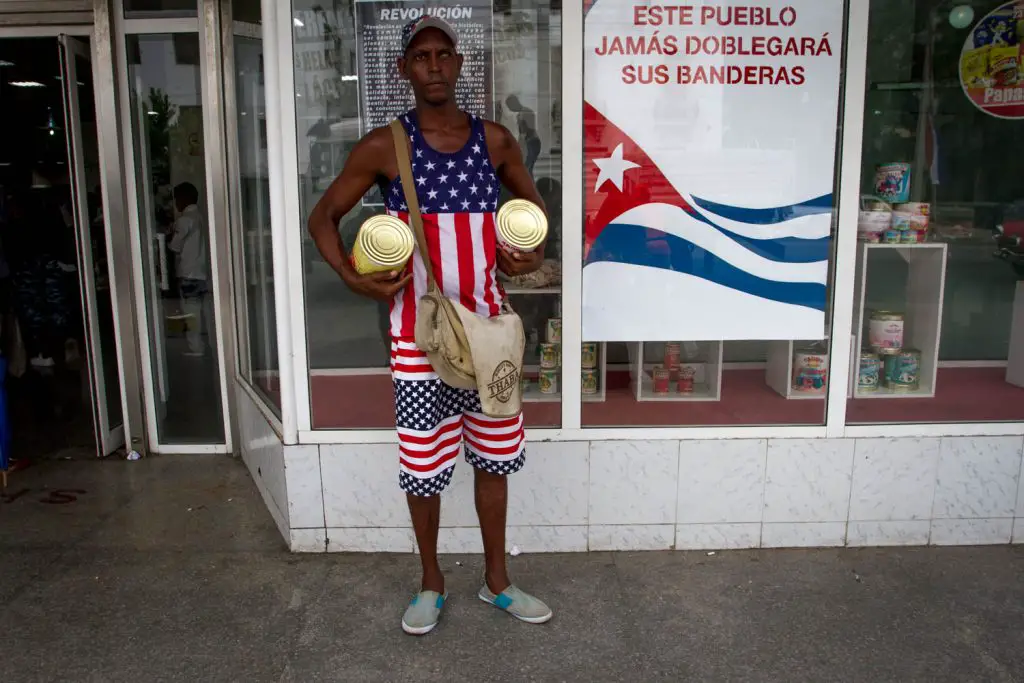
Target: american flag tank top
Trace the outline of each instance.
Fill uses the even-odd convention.
[[[482,316],[493,317],[499,314],[505,294],[497,279],[496,257],[497,243],[495,216],[500,189],[499,181],[487,151],[483,121],[470,113],[471,133],[465,146],[455,153],[443,153],[433,149],[424,139],[414,110],[400,117],[411,142],[412,170],[434,276],[444,295]],[[391,304],[390,326],[392,338],[412,340],[414,336],[417,303],[427,290],[426,271],[418,248],[411,259],[413,278],[409,285],[397,293]],[[397,177],[388,185],[385,202],[386,212],[410,223],[401,178]]]

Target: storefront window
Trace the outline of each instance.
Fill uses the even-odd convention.
[[[557,378],[540,393],[540,352],[549,323],[560,318],[561,252],[561,33],[560,4],[544,0],[462,3],[457,16],[448,17],[460,37],[460,49],[466,60],[457,94],[461,108],[503,124],[518,138],[524,157],[549,210],[551,231],[544,269],[521,281],[501,283],[523,319],[528,332],[526,423],[530,426],[557,426],[561,420]],[[303,225],[318,200],[341,170],[350,151],[363,134],[412,108],[411,90],[400,81],[397,70],[401,28],[426,3],[383,0],[336,3],[329,11],[313,0],[293,0],[293,24],[300,197]],[[394,426],[394,401],[390,370],[389,306],[353,295],[322,257],[303,229],[305,294],[313,428],[385,428]],[[380,195],[374,190],[339,225],[346,248],[350,249],[360,226],[368,217],[384,213]],[[509,197],[503,190],[499,205]]]
[[[837,127],[842,91],[840,71],[844,14],[843,2],[766,3],[766,8],[733,7],[731,3],[665,7],[611,2],[590,5],[584,24],[584,210],[582,420],[583,426],[823,424],[828,381],[832,239],[836,224],[835,180]]]
[[[237,138],[237,194],[234,198],[238,230],[237,234],[242,270],[237,279],[243,300],[239,308],[241,368],[246,380],[280,413],[281,403],[276,335],[277,322],[273,273],[269,185],[267,167],[267,134],[263,62],[264,54],[260,28],[260,8],[258,3],[234,2],[232,8],[236,19],[233,25],[234,82],[236,119],[232,128]]]
[[[871,0],[862,185],[854,332],[857,336],[853,398],[848,406],[848,423],[1005,421],[1024,419],[1024,213],[1024,156],[1024,66],[1020,59],[1024,35],[1024,2]]]

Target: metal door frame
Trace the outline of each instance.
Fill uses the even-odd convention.
[[[118,122],[109,11],[106,0],[94,0],[93,24],[44,24],[25,26],[0,26],[0,38],[53,38],[56,43],[61,35],[88,38],[90,45],[94,98],[96,114],[104,227],[115,330],[115,342],[121,393],[123,423],[126,447],[143,453],[147,451],[145,413],[138,350],[134,295],[132,285],[132,264],[126,212],[124,173],[119,143]]]
[[[141,384],[147,409],[145,422],[150,451],[180,454],[233,453],[237,438],[234,386],[227,378],[235,373],[234,327],[229,320],[232,316],[230,270],[230,228],[228,206],[227,175],[223,108],[222,59],[218,0],[199,0],[199,12],[197,17],[161,17],[125,19],[122,0],[95,0],[96,6],[105,5],[111,21],[114,62],[122,123],[120,142],[124,151],[126,196],[138,197],[138,175],[135,167],[136,151],[132,128],[131,103],[126,47],[126,40],[129,35],[189,33],[198,34],[200,50],[200,72],[206,190],[207,219],[209,227],[209,246],[218,368],[225,438],[223,444],[188,444],[160,443],[159,436],[155,379],[150,356],[153,352],[145,294],[146,278],[140,263],[146,248],[142,243],[142,216],[137,200],[128,212],[130,252],[137,267],[133,269],[131,282],[136,296],[135,322],[140,344]]]
[[[92,230],[88,207],[84,154],[80,94],[77,79],[79,58],[86,60],[90,73],[93,69],[91,46],[79,37],[63,34],[57,38],[62,70],[62,95],[65,117],[65,137],[68,150],[68,164],[72,195],[72,208],[74,217],[81,304],[85,332],[86,364],[93,405],[93,419],[97,442],[97,455],[103,457],[126,445],[123,419],[115,426],[110,415],[108,393],[112,388],[107,387],[99,315],[99,309],[92,244]],[[120,380],[116,389],[120,392]]]

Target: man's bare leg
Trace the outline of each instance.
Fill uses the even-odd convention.
[[[482,534],[485,557],[485,578],[488,588],[495,594],[500,593],[510,586],[505,557],[506,527],[508,495],[507,477],[490,473],[475,467],[475,503]]]
[[[422,578],[421,590],[431,590],[443,595],[445,591],[444,577],[438,562],[437,551],[440,517],[440,495],[426,497],[407,494],[407,499],[417,543],[420,553],[423,573]]]

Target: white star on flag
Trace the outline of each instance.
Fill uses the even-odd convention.
[[[439,184],[443,184],[447,182],[448,176],[447,174],[441,174],[439,177]]]
[[[429,192],[428,190],[428,195],[431,200],[435,199],[438,193],[434,190],[430,190]]]
[[[454,160],[449,160],[446,165],[449,170],[453,169],[454,168],[456,164]]]
[[[468,176],[467,174],[463,172],[458,175],[459,180],[460,182],[464,182],[467,180]]]
[[[448,207],[447,203],[443,204],[440,207],[442,211],[449,211],[449,207]]]
[[[416,157],[418,158],[422,157],[422,153],[423,153],[421,149],[416,149]]]
[[[480,201],[479,204],[479,206],[481,210],[485,210],[487,207],[487,202],[485,201]]]
[[[463,201],[461,205],[463,210],[468,210],[470,205],[470,201]]]
[[[479,144],[475,144],[472,148],[473,152],[477,154],[479,154],[481,150]]]
[[[434,170],[435,166],[436,166],[432,161],[428,161],[426,165],[426,169],[430,171]]]
[[[465,160],[465,164],[469,166],[473,166],[474,162],[473,158],[468,156]]]
[[[458,196],[458,191],[454,188],[453,188],[449,190],[450,197],[454,198]]]
[[[605,182],[610,181],[615,185],[620,192],[624,189],[622,185],[624,173],[629,170],[635,168],[639,168],[639,164],[623,159],[623,144],[620,143],[612,153],[611,157],[593,160],[600,170],[595,187],[594,192],[597,193]]]
[[[474,184],[469,187],[469,191],[470,190],[472,194],[476,194],[478,190],[478,187]]]
[[[426,177],[420,177],[415,179],[418,185],[424,185],[426,181]]]

